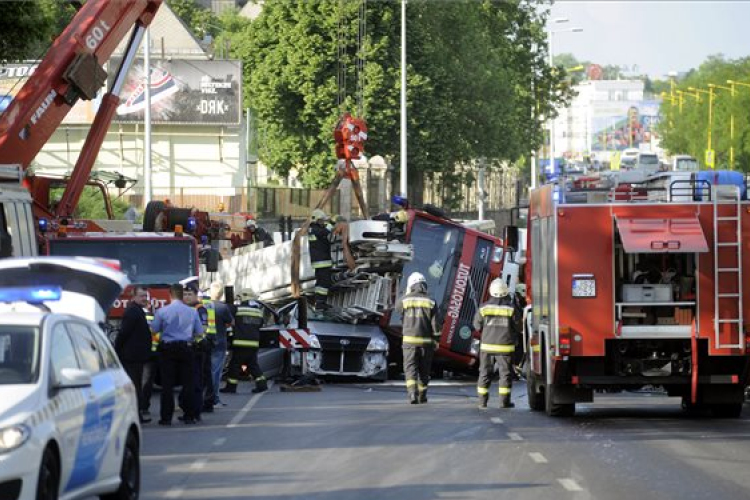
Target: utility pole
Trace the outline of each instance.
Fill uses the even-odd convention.
[[[400,144],[400,157],[401,161],[400,178],[400,187],[401,195],[407,197],[407,100],[406,87],[407,81],[406,77],[407,73],[406,60],[406,10],[407,0],[401,0],[401,82],[400,105],[400,131],[401,135]]]
[[[485,186],[485,180],[486,158],[482,157],[478,161],[477,184],[477,201],[478,219],[481,221],[485,219],[485,199],[486,195]]]

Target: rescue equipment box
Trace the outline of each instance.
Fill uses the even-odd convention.
[[[672,293],[672,285],[666,284],[658,284],[654,285],[646,284],[624,284],[622,290],[622,298],[623,302],[670,302],[673,300]]]

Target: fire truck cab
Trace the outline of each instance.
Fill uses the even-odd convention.
[[[745,188],[718,175],[677,181],[601,188],[547,185],[533,191],[530,198],[526,282],[533,313],[526,336],[528,398],[531,410],[545,410],[551,416],[572,416],[577,402],[592,402],[595,390],[637,389],[645,385],[662,386],[670,396],[682,397],[683,407],[711,409],[715,416],[735,417],[741,414],[748,377],[747,319],[750,307],[742,292],[750,286],[750,252],[750,209]]]

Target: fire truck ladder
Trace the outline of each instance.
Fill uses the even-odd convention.
[[[741,194],[738,186],[714,186],[713,191],[714,208],[713,215],[714,241],[714,252],[715,264],[714,268],[715,310],[714,322],[715,326],[715,348],[743,348],[743,306],[741,223]],[[722,329],[726,329],[736,335],[736,342],[722,343]],[[721,234],[727,235],[731,234],[733,238],[720,241],[719,231],[724,229]],[[734,335],[730,335],[728,340],[732,340]],[[731,265],[731,267],[720,267],[723,265]]]

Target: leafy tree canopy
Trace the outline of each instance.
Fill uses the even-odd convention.
[[[5,63],[26,60],[41,59],[54,39],[65,27],[76,11],[70,6],[55,0],[29,0],[20,2],[3,2],[0,12],[0,63]]]
[[[232,55],[243,60],[246,104],[252,109],[258,136],[260,160],[283,175],[294,167],[302,170],[304,183],[311,186],[327,186],[333,175],[335,161],[332,131],[342,111],[357,113],[359,103],[370,128],[367,152],[392,157],[394,165],[399,165],[400,6],[398,2],[367,2],[366,36],[359,45],[358,2],[341,2],[337,0],[267,0],[259,18],[224,35],[231,40]],[[437,2],[426,0],[411,0],[407,7],[409,173],[414,176],[433,172],[452,173],[456,164],[486,156],[494,164],[517,161],[541,144],[544,120],[553,112],[553,104],[566,104],[572,93],[564,84],[565,71],[553,71],[546,63],[547,51],[544,27],[546,0],[498,0]],[[345,68],[345,98],[339,106],[337,76],[339,69]],[[358,55],[364,60],[364,71],[358,71]],[[364,84],[360,95],[355,91],[363,76]],[[340,34],[344,46],[339,51]]]

